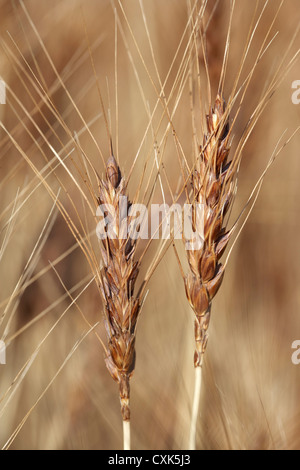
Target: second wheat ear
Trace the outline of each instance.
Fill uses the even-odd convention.
[[[228,161],[230,146],[228,142],[229,138],[229,122],[225,102],[221,96],[217,95],[214,106],[207,117],[207,131],[203,139],[203,145],[199,150],[199,156],[191,179],[192,191],[193,231],[199,233],[202,227],[204,238],[203,243],[200,249],[192,250],[187,250],[189,271],[185,278],[185,285],[186,295],[195,315],[195,343],[194,364],[196,371],[196,381],[194,403],[192,415],[190,438],[190,448],[195,449],[196,427],[201,379],[201,369],[208,339],[208,331],[211,313],[211,303],[222,282],[225,268],[219,261],[229,241],[231,232],[225,229],[224,220],[233,199],[233,188],[232,177],[234,176],[233,163]],[[203,220],[198,220],[196,216],[196,208],[199,203],[203,209]]]
[[[100,286],[105,308],[105,325],[108,341],[108,347],[105,360],[106,366],[112,377],[119,385],[119,391],[124,429],[124,449],[130,449],[130,379],[135,367],[135,344],[136,326],[141,304],[139,297],[135,297],[134,292],[135,283],[138,273],[137,263],[134,259],[136,247],[136,240],[130,238],[127,228],[130,222],[128,215],[130,204],[125,197],[125,180],[122,175],[115,159],[112,155],[107,161],[106,170],[106,179],[100,181],[100,195],[97,202],[103,206],[108,213],[108,218],[110,222],[110,235],[103,239],[101,243],[101,252],[103,267],[101,271]],[[125,208],[121,202],[121,198],[127,201]]]

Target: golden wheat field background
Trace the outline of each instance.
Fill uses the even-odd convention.
[[[103,110],[107,116],[115,155],[125,176],[131,173],[128,190],[132,199],[142,180],[143,190],[156,203],[162,203],[161,183],[167,203],[183,184],[176,135],[186,159],[192,162],[193,144],[192,112],[198,124],[208,110],[209,98],[201,39],[195,34],[199,56],[195,58],[188,48],[192,19],[206,2],[191,0],[90,0],[18,1],[0,0],[0,76],[7,85],[7,100],[0,107],[0,335],[6,346],[6,364],[0,365],[0,448],[23,449],[122,449],[122,427],[118,391],[105,366],[102,347],[94,332],[105,342],[102,303],[86,259],[52,198],[62,202],[80,231],[84,227],[97,255],[96,220],[86,206],[97,186],[91,167],[102,177],[110,150]],[[204,361],[200,407],[197,430],[197,449],[300,449],[300,365],[292,364],[292,342],[300,338],[299,170],[299,136],[297,132],[268,170],[256,203],[230,255],[224,280],[213,303],[208,346]],[[264,40],[266,50],[257,63],[234,128],[233,148],[241,137],[247,122],[286,54],[281,80],[244,147],[239,173],[237,193],[230,219],[233,223],[242,210],[281,137],[281,146],[300,125],[300,105],[292,104],[292,82],[300,79],[299,60],[288,70],[287,65],[299,48],[299,0],[276,1],[208,1],[200,24],[205,34],[207,62],[211,83],[211,101],[216,96],[229,26],[230,38],[223,98],[229,97],[240,68],[247,37],[260,16],[239,81],[243,83],[254,64]],[[138,325],[136,344],[137,360],[131,383],[131,428],[133,449],[183,449],[187,448],[194,378],[193,355],[193,314],[188,304],[177,258],[171,244],[151,276]],[[197,92],[191,94],[189,71],[190,63],[199,63],[203,109],[198,109]],[[155,239],[142,261],[141,280],[157,253],[160,241]],[[186,265],[183,247],[176,242],[184,270]],[[162,103],[161,95],[167,100],[173,127]],[[46,96],[50,96],[56,112],[51,111]],[[143,241],[138,248],[139,257],[146,245]],[[80,153],[73,142],[79,142],[84,154]],[[157,161],[161,163],[158,179]],[[197,126],[201,140],[201,124]],[[192,77],[197,85],[197,74]]]

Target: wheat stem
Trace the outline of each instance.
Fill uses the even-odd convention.
[[[201,388],[201,377],[203,357],[206,350],[208,339],[208,329],[210,321],[212,301],[222,283],[225,267],[221,264],[220,259],[230,239],[231,231],[226,231],[226,225],[224,219],[230,207],[233,197],[233,186],[231,182],[234,175],[234,161],[228,161],[230,146],[228,142],[230,131],[226,105],[221,95],[217,95],[214,105],[207,116],[207,132],[203,138],[203,144],[200,149],[197,165],[193,173],[191,182],[194,195],[193,208],[194,212],[193,217],[194,231],[203,236],[203,243],[201,247],[187,251],[189,269],[185,279],[185,285],[187,298],[195,314],[194,330],[195,344],[194,360],[195,374],[194,396],[190,428],[190,434],[189,447],[191,451],[196,449],[196,428]],[[203,204],[203,222],[199,221],[196,215],[196,203]]]
[[[131,446],[130,431],[130,420],[123,420],[123,450],[131,450]]]
[[[189,446],[189,450],[196,450],[196,438],[197,420],[199,408],[199,404],[201,391],[202,375],[202,366],[197,366],[199,367],[195,367],[195,373],[194,392],[192,412],[191,419],[190,427]]]

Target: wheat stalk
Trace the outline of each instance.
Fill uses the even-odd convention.
[[[137,263],[134,259],[137,241],[129,237],[127,228],[131,219],[127,215],[130,204],[127,200],[126,207],[122,207],[121,197],[125,197],[125,181],[116,162],[113,156],[108,159],[106,171],[106,180],[100,180],[100,195],[97,201],[107,209],[109,219],[112,223],[111,227],[114,237],[109,236],[103,239],[101,245],[101,253],[103,264],[100,277],[100,287],[105,307],[105,324],[108,340],[108,348],[105,360],[106,366],[114,380],[118,382],[124,433],[124,449],[130,449],[130,406],[129,402],[130,394],[130,385],[129,380],[133,373],[135,365],[135,340],[136,326],[141,304],[139,297],[134,297],[134,288],[138,272]]]
[[[204,239],[201,248],[187,250],[189,271],[185,278],[185,288],[187,298],[195,314],[195,342],[194,365],[196,370],[195,381],[195,391],[190,433],[190,449],[195,448],[196,422],[198,411],[199,396],[201,387],[201,369],[208,339],[208,331],[211,313],[211,303],[222,282],[224,274],[224,267],[219,261],[230,238],[230,231],[226,232],[224,224],[224,218],[230,206],[233,195],[233,186],[232,181],[233,171],[231,162],[227,162],[230,148],[229,141],[229,125],[225,102],[218,93],[213,107],[207,117],[207,132],[204,136],[195,169],[192,174],[191,182],[193,191],[192,210],[192,216],[193,231],[199,233],[203,223],[204,229]],[[199,220],[196,210],[199,203],[203,208],[203,220]]]

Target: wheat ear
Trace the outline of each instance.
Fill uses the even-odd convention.
[[[134,287],[138,272],[137,264],[134,260],[136,245],[136,240],[129,238],[127,227],[130,223],[128,212],[130,204],[127,200],[126,207],[122,207],[121,197],[125,197],[125,181],[116,162],[112,155],[107,161],[106,174],[106,180],[100,180],[100,195],[98,199],[99,204],[104,205],[110,222],[111,235],[101,240],[101,252],[103,264],[100,279],[100,287],[105,307],[105,324],[108,340],[108,347],[105,360],[106,366],[114,380],[118,382],[123,424],[124,449],[130,450],[130,378],[133,373],[135,365],[135,339],[136,325],[141,303],[138,297],[134,297]]]
[[[216,294],[222,282],[224,274],[224,267],[219,260],[230,238],[230,232],[226,232],[224,225],[224,218],[229,208],[233,196],[232,171],[231,162],[227,162],[230,148],[229,143],[229,124],[225,102],[218,93],[213,107],[207,117],[207,131],[203,139],[203,145],[199,150],[199,157],[192,175],[193,198],[192,202],[193,212],[193,230],[199,233],[201,223],[204,227],[204,240],[200,249],[192,250],[187,250],[189,271],[185,278],[186,296],[195,314],[195,351],[194,355],[195,377],[195,389],[190,432],[190,449],[195,449],[196,433],[196,424],[201,386],[201,371],[203,359],[209,337],[207,332],[210,320],[212,299]],[[204,220],[197,220],[196,213],[197,204],[202,204]]]

